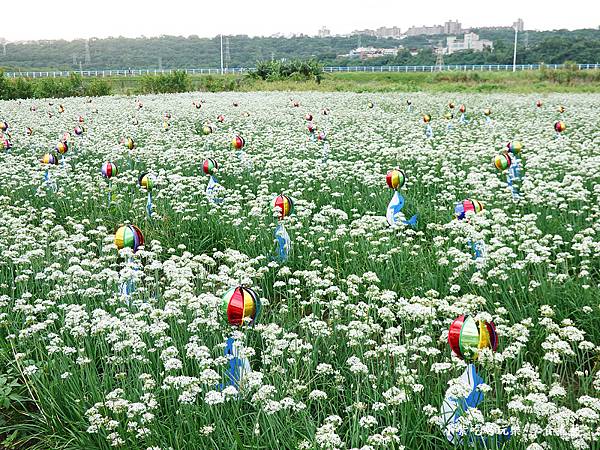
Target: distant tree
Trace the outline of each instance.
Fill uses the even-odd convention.
[[[61,40],[11,44],[6,56],[0,59],[4,67],[12,67],[27,70],[78,70],[80,60],[84,69],[123,69],[129,67],[135,68],[158,69],[158,55],[162,57],[162,64],[165,69],[214,68],[220,65],[220,38],[201,38],[194,35],[189,37],[167,36],[135,39],[120,37],[102,39],[94,38],[89,41],[91,63],[85,64],[85,39],[70,41]],[[370,36],[360,36],[361,45],[385,48],[402,48],[396,57],[387,57],[364,60],[342,57],[360,45],[358,36],[334,36],[323,38],[302,36],[293,38],[253,37],[239,35],[230,37],[231,67],[253,67],[256,61],[270,61],[272,56],[276,59],[314,59],[325,65],[377,65],[390,64],[427,65],[435,63],[435,56],[431,50],[445,36],[409,36],[402,40],[390,38],[380,39]],[[518,58],[521,63],[562,62],[568,59],[583,63],[596,63],[599,59],[600,30],[594,29],[573,30],[540,31],[527,31],[528,48],[525,48],[523,34],[519,34]],[[482,63],[508,64],[512,62],[512,49],[514,33],[508,30],[476,30],[482,39],[491,39],[494,43],[494,51],[477,54],[458,52],[445,58],[446,62],[455,64]],[[407,49],[419,49],[419,54],[411,56]]]

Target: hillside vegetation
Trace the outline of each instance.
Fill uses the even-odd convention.
[[[6,47],[6,55],[0,54],[0,66],[8,70],[79,70],[81,64],[83,70],[142,68],[154,69],[213,68],[220,66],[220,38],[162,36],[136,39],[122,37],[101,39],[92,38],[89,42],[89,62],[86,58],[85,40],[63,41],[39,41],[27,43],[9,43]],[[445,36],[417,36],[404,39],[379,39],[367,36],[335,37],[322,38],[303,36],[291,38],[251,37],[242,35],[229,37],[229,58],[225,63],[230,67],[253,67],[256,61],[290,59],[315,59],[325,65],[383,65],[387,64],[408,65],[429,65],[436,63],[432,48],[445,40]],[[520,35],[517,63],[562,63],[568,60],[584,63],[600,62],[600,30],[586,29],[573,31],[564,30],[539,32],[529,31]],[[478,52],[462,52],[444,57],[447,64],[512,64],[512,43],[515,35],[509,30],[492,31],[474,30],[479,32],[481,38],[494,40],[495,51]],[[392,48],[400,46],[404,48],[397,56],[364,60],[337,57],[346,54],[359,45]],[[418,53],[414,55],[409,51],[417,49]]]

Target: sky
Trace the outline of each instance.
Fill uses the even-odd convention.
[[[91,0],[83,1],[55,0],[19,0],[18,10],[27,14],[11,14],[3,19],[0,36],[10,41],[49,39],[72,39],[93,37],[124,36],[129,37],[171,35],[213,37],[221,33],[228,35],[242,34],[267,36],[277,33],[301,33],[313,35],[324,25],[334,34],[345,34],[357,29],[397,26],[404,30],[411,26],[442,24],[445,20],[458,19],[464,27],[511,25],[518,17],[524,20],[526,29],[534,30],[596,28],[600,26],[600,0],[544,0],[429,0],[425,1],[387,0],[321,0],[316,2],[280,0],[143,0]]]

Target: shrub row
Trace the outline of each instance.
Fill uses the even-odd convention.
[[[68,78],[42,78],[38,79],[24,78],[7,78],[1,70],[0,72],[0,99],[5,100],[35,98],[56,98],[78,96],[99,96],[110,95],[112,90],[110,84],[104,80],[97,78],[85,83],[82,76],[72,72]]]
[[[323,77],[323,66],[315,60],[296,60],[286,61],[259,61],[254,71],[250,72],[249,76],[253,78],[269,81],[276,81],[289,79],[301,81],[308,80],[313,80],[320,84]]]
[[[191,83],[188,74],[183,71],[175,71],[169,74],[151,75],[146,75],[141,78],[141,85],[140,87],[141,93],[154,94],[187,92],[191,90]]]

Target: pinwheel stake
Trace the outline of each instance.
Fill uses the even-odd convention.
[[[483,204],[476,200],[467,199],[456,204],[454,209],[456,220],[463,220],[467,217],[468,213],[480,213],[484,208]],[[485,244],[483,241],[478,241],[474,242],[469,239],[468,243],[472,250],[474,255],[473,258],[480,263],[484,263],[486,255]]]
[[[278,223],[274,231],[274,236],[277,243],[277,255],[276,259],[281,262],[287,261],[292,247],[291,239],[284,225],[284,219],[293,213],[294,205],[293,201],[289,196],[282,194],[274,198],[272,205],[273,209],[278,215]]]
[[[444,425],[445,434],[449,442],[456,445],[462,445],[466,437],[470,445],[483,444],[487,449],[486,440],[473,434],[468,430],[463,430],[460,423],[460,417],[469,414],[469,408],[476,408],[484,401],[484,393],[477,388],[485,382],[477,372],[475,364],[482,349],[489,349],[495,352],[499,343],[494,323],[476,319],[471,316],[460,315],[450,326],[448,337],[449,345],[456,356],[468,363],[465,370],[458,380],[462,384],[469,387],[469,393],[466,397],[457,398],[448,390],[440,410]],[[510,426],[495,438],[500,441],[504,441],[510,438],[511,432]]]
[[[70,135],[66,132],[64,136],[62,141],[57,144],[55,148],[56,151],[61,154],[61,164],[64,168],[65,162],[65,155],[69,149],[69,147],[66,138]]]
[[[144,245],[145,240],[142,232],[136,225],[123,225],[118,228],[115,234],[114,242],[117,248],[117,249],[130,248],[135,254],[139,247]],[[119,285],[119,294],[124,297],[127,304],[129,305],[130,303],[131,296],[135,290],[135,283],[133,277],[132,276]],[[128,259],[128,264],[133,264],[133,258],[131,255]]]
[[[565,122],[561,121],[557,121],[554,125],[554,129],[556,133],[556,137],[558,140],[561,136],[561,132],[562,133],[566,130],[566,126]]]
[[[117,175],[118,171],[117,166],[113,163],[107,160],[102,166],[101,170],[103,177],[108,180],[108,185],[107,204],[110,208],[112,197],[112,177]]]
[[[329,151],[330,147],[326,132],[324,131],[320,131],[317,136],[318,141],[323,143],[322,156],[321,161],[323,164],[327,163],[329,156],[330,152]]]
[[[511,143],[509,142],[507,145],[508,150],[512,156],[512,161],[508,173],[508,178],[507,182],[513,194],[513,198],[517,199],[521,198],[518,187],[516,183],[520,182],[522,178],[522,169],[524,166],[522,162],[520,157],[523,146],[519,141]]]
[[[222,188],[215,176],[215,175],[218,170],[219,166],[217,161],[211,158],[204,160],[203,164],[202,169],[205,174],[210,176],[205,192],[206,195],[213,203],[218,204],[222,203],[223,199],[216,196],[217,194]]]
[[[426,126],[425,127],[425,136],[428,138],[433,138],[433,131],[430,121],[431,123],[431,116],[428,114],[424,114],[422,118]]]
[[[416,229],[418,215],[416,214],[407,220],[401,210],[404,206],[405,202],[405,198],[401,195],[400,190],[404,185],[406,181],[406,176],[403,170],[397,169],[388,170],[386,177],[386,182],[389,187],[394,190],[394,194],[387,207],[386,214],[386,218],[390,226],[395,227],[401,224],[408,225]]]
[[[57,156],[51,153],[45,153],[39,161],[45,166],[46,169],[44,173],[44,180],[43,187],[53,192],[58,192],[58,187],[56,181],[52,180],[51,179],[49,168],[52,165],[58,165],[58,160]]]
[[[491,110],[490,108],[486,108],[483,112],[485,117],[485,121],[487,126],[492,126],[493,124],[491,118]]]
[[[452,125],[452,120],[454,117],[453,113],[449,112],[446,112],[444,116],[444,120],[445,118],[447,122],[447,130],[448,132],[452,130],[453,126]]]
[[[262,306],[259,297],[253,289],[243,286],[237,286],[229,289],[222,297],[221,306],[224,318],[229,325],[240,328],[247,326],[253,326],[256,322],[260,314]],[[240,354],[240,347],[233,336],[227,339],[224,355],[230,359],[226,375],[227,382],[216,387],[221,390],[228,386],[232,386],[239,389],[242,384],[244,376],[251,371],[249,360]]]
[[[466,118],[465,114],[466,110],[466,106],[465,105],[461,105],[459,108],[459,112],[461,113],[459,121],[461,125],[462,123],[463,125],[468,123],[468,121]]]
[[[507,150],[501,154],[496,156],[493,161],[495,167],[501,171],[508,169],[507,178],[507,184],[511,191],[514,200],[519,200],[521,197],[519,190],[518,183],[521,178],[520,167],[521,169],[521,162],[518,156],[521,152],[522,146],[518,141],[513,144],[509,143],[507,146]]]
[[[138,182],[139,186],[147,191],[146,213],[149,220],[152,220],[153,205],[152,200],[152,191],[155,186],[156,182],[155,177],[147,172],[144,172],[139,175]]]
[[[242,148],[245,146],[245,139],[237,133],[231,141],[231,147],[236,150],[236,155],[240,161],[244,166],[247,171],[251,168],[251,164],[246,157],[246,155]]]

